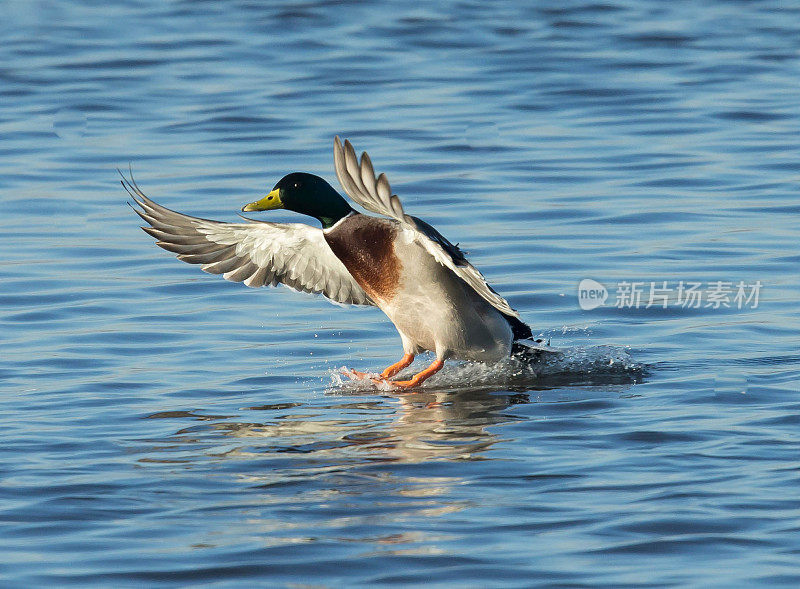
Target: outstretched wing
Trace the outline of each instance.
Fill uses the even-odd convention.
[[[320,293],[332,301],[343,304],[375,305],[330,249],[321,230],[304,224],[263,222],[247,219],[248,223],[227,223],[193,217],[173,211],[156,203],[143,194],[132,178],[128,180],[123,176],[123,185],[142,210],[134,208],[135,212],[151,226],[141,228],[158,240],[157,245],[178,255],[178,259],[189,263],[200,264],[203,271],[221,275],[228,280],[242,282],[249,287],[282,284],[303,292]]]
[[[388,180],[383,173],[376,177],[370,158],[366,152],[362,153],[360,163],[350,142],[346,139],[343,146],[337,136],[334,143],[334,160],[337,177],[347,194],[357,203],[370,211],[396,219],[406,228],[414,231],[415,239],[441,264],[447,267],[474,289],[477,293],[506,316],[519,319],[519,314],[509,306],[506,300],[490,287],[481,273],[467,261],[462,252],[430,225],[420,219],[406,214],[398,197],[392,194]]]

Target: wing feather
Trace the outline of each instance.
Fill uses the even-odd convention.
[[[511,308],[507,301],[492,289],[478,270],[468,262],[461,251],[431,226],[418,218],[405,214],[401,201],[392,191],[386,175],[382,172],[376,179],[372,162],[367,154],[363,153],[359,165],[354,149],[347,139],[342,145],[338,136],[334,139],[334,162],[337,176],[346,193],[357,203],[369,211],[395,219],[406,229],[412,231],[415,239],[441,264],[451,270],[471,287],[482,297],[505,315],[519,319],[519,314]]]
[[[149,199],[138,187],[132,177],[128,179],[123,176],[123,185],[140,208],[132,208],[150,226],[142,228],[156,240],[157,245],[177,255],[178,259],[189,263],[200,264],[203,271],[222,275],[227,280],[242,282],[251,288],[282,283],[296,290],[321,294],[338,304],[375,305],[329,248],[321,230],[304,224],[292,223],[269,223],[246,219],[247,223],[227,223],[198,218],[173,211]]]
[[[263,267],[256,266],[257,270],[253,275],[243,281],[244,284],[249,287],[254,288],[260,287],[264,285],[266,281],[267,272],[267,268]],[[322,289],[315,289],[316,292],[318,292]]]
[[[361,158],[361,164],[360,168],[361,176],[361,181],[368,193],[372,193],[376,191],[376,180],[373,166],[370,158],[366,152],[363,152]]]
[[[243,282],[255,273],[259,269],[251,262],[246,262],[245,264],[233,270],[223,274],[223,279],[235,282]]]

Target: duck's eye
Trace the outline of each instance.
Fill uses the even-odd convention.
[[[269,195],[268,200],[273,200],[273,198],[274,197],[270,196]]]
[[[297,189],[300,187],[300,183],[299,182],[295,182],[294,184],[294,188]]]

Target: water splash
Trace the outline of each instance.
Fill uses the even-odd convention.
[[[492,365],[464,362],[447,362],[442,370],[421,385],[419,389],[446,392],[479,389],[508,389],[518,391],[543,389],[571,385],[597,386],[602,385],[633,384],[642,380],[646,375],[646,366],[634,360],[625,347],[603,345],[601,346],[562,348],[531,360],[523,360],[512,357]],[[368,379],[351,379],[348,375],[350,368],[342,367],[331,372],[331,388],[341,393],[362,393],[368,391],[397,391],[385,382],[378,382]],[[396,378],[401,379],[408,378],[414,372],[406,370]],[[369,375],[377,378],[377,373]]]

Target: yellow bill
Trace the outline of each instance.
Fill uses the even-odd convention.
[[[281,199],[281,189],[276,188],[263,198],[257,201],[245,205],[242,209],[243,212],[261,211],[285,208]]]

